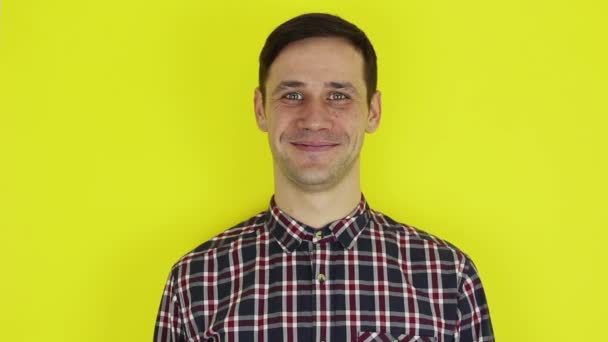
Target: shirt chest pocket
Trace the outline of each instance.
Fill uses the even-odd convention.
[[[357,342],[417,342],[436,342],[436,338],[434,337],[412,335],[410,334],[402,334],[393,336],[389,333],[383,332],[377,332],[363,331],[358,334]]]

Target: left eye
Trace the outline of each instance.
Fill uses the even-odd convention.
[[[329,95],[329,99],[332,100],[344,100],[349,98],[344,94],[335,92],[337,93],[332,93]]]

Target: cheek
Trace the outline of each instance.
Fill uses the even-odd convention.
[[[353,133],[354,132],[358,132],[364,130],[365,125],[366,121],[365,116],[363,113],[355,111],[338,111],[340,110],[331,113],[335,119],[335,122],[345,131]]]
[[[279,141],[282,135],[294,129],[290,128],[296,125],[290,123],[290,121],[283,117],[275,117],[269,123],[269,128],[268,132],[270,140],[275,141]]]

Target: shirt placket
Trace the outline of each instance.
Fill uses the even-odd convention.
[[[323,342],[328,342],[328,335],[327,337],[329,323],[328,306],[328,281],[330,281],[330,274],[328,274],[329,269],[327,265],[329,243],[323,242],[324,235],[322,229],[315,232],[312,245],[311,260],[313,272],[315,276],[314,287],[314,297],[315,305],[314,322],[316,341]]]

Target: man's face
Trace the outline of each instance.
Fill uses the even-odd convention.
[[[287,179],[301,188],[315,190],[329,189],[350,174],[354,167],[358,167],[359,156],[365,133],[375,131],[380,121],[380,94],[375,93],[368,107],[363,71],[363,56],[345,39],[324,37],[300,40],[290,44],[281,51],[271,66],[266,83],[266,99],[262,98],[261,91],[256,90],[255,102],[256,116],[259,128],[267,133],[275,164],[275,172],[282,172]]]

